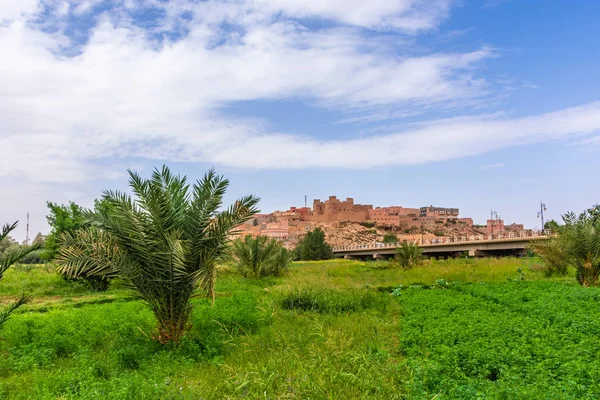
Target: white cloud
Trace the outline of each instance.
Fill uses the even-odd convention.
[[[38,0],[20,0],[14,1],[8,0],[4,0],[0,5],[0,24],[4,21],[9,21],[18,19],[24,16],[30,15],[35,13],[39,11],[39,5]]]
[[[347,122],[385,119],[390,115],[418,115],[421,111],[473,103],[485,98],[490,88],[478,70],[495,52],[487,46],[462,53],[412,53],[408,35],[435,29],[447,15],[452,1],[392,0],[307,0],[269,1],[265,0],[193,1],[124,0],[109,3],[117,6],[92,16],[101,0],[6,0],[0,8],[0,179],[72,185],[121,173],[122,166],[106,166],[108,160],[129,160],[133,157],[208,163],[244,168],[364,168],[425,163],[479,154],[500,148],[539,141],[560,140],[597,131],[600,127],[600,102],[526,118],[510,118],[502,114],[451,119],[404,126],[358,139],[353,135],[339,135],[336,140],[297,136],[268,129],[268,122],[227,116],[223,107],[240,101],[298,99],[315,106],[348,113]],[[129,12],[155,7],[164,10],[164,15],[145,28]],[[91,28],[75,40],[66,33],[74,20],[85,17]],[[38,21],[43,9],[46,20]]]
[[[491,169],[502,168],[506,166],[502,163],[499,163],[497,164],[484,165],[477,168],[480,170],[486,170]]]
[[[74,57],[63,55],[71,39],[59,33],[47,33],[22,20],[16,20],[0,28],[0,54],[4,55],[0,68],[0,143],[8,156],[2,159],[0,175],[43,181],[76,182],[107,173],[95,167],[95,161],[111,157],[139,156],[153,158],[221,162],[227,165],[243,165],[241,160],[228,160],[226,147],[233,143],[262,142],[272,146],[304,140],[280,134],[273,135],[252,121],[231,119],[221,113],[221,107],[238,101],[289,98],[302,98],[319,106],[348,110],[370,109],[374,107],[410,105],[412,109],[479,96],[486,83],[472,74],[476,65],[491,55],[491,49],[485,48],[468,53],[401,56],[391,53],[386,44],[379,45],[350,28],[333,28],[313,31],[292,20],[248,22],[242,35],[232,36],[215,28],[213,24],[230,14],[219,9],[209,24],[197,19],[189,25],[190,34],[178,40],[159,44],[144,30],[106,15],[100,16],[86,43]],[[314,5],[300,12],[299,3],[285,12],[305,14],[317,13],[320,6]],[[209,2],[202,5],[235,9],[234,3],[213,4]],[[71,1],[70,7],[93,6],[91,2]],[[222,43],[214,46],[216,36]],[[47,174],[37,173],[43,167]],[[65,3],[56,2],[57,9]],[[323,163],[335,165],[334,160]]]
[[[310,0],[256,0],[257,8],[266,8],[275,11],[280,10],[289,16],[303,16],[317,18],[331,18],[349,24],[371,28],[394,29],[400,29],[412,32],[434,28],[448,13],[450,6],[450,1],[444,0],[426,1],[403,0],[399,1],[387,0],[330,0],[326,1]]]

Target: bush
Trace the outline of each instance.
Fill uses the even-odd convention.
[[[414,244],[408,244],[407,242],[403,242],[400,247],[396,250],[396,254],[395,259],[398,264],[404,269],[409,269],[421,263],[422,259],[422,250],[418,245]]]
[[[398,241],[397,235],[393,233],[386,233],[383,238],[382,241],[384,243],[397,243]]]
[[[376,224],[375,222],[359,222],[358,224],[364,227],[369,228],[373,228],[377,225]]]
[[[298,245],[294,252],[294,258],[297,260],[314,261],[321,260],[325,260],[333,258],[333,253],[332,249],[325,241],[325,235],[322,229],[316,228],[315,230],[308,232],[302,241]]]
[[[562,217],[566,225],[560,227],[556,236],[534,244],[533,248],[545,262],[548,274],[559,273],[565,273],[568,266],[573,266],[576,270],[577,281],[583,286],[598,286],[600,275],[600,219],[595,217],[594,213],[589,210],[577,216],[573,213],[568,213]]]
[[[316,288],[304,288],[281,295],[280,304],[283,309],[292,310],[313,311],[321,313],[329,313],[354,312],[374,307],[377,302],[377,297],[374,293],[355,290],[343,292],[332,290]]]
[[[259,278],[267,276],[280,276],[285,269],[289,266],[291,259],[289,252],[278,242],[265,236],[259,236],[255,238],[247,236],[243,239],[238,239],[232,243],[231,254],[230,254],[236,265],[238,272],[245,277]]]

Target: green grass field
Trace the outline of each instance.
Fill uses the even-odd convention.
[[[429,261],[421,267],[406,271],[394,268],[387,263],[340,260],[295,263],[285,277],[249,281],[225,270],[218,279],[216,306],[197,298],[192,331],[178,347],[164,347],[148,338],[155,324],[151,312],[115,282],[107,293],[94,293],[81,285],[64,281],[44,266],[12,268],[0,284],[1,302],[6,303],[23,292],[33,294],[33,301],[19,310],[0,333],[0,399],[224,399],[228,398],[267,399],[600,399],[600,289],[577,287],[573,276],[546,280],[532,258]],[[524,280],[519,280],[518,268],[523,268]]]

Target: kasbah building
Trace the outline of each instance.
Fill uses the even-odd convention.
[[[369,244],[357,242],[378,240],[384,233],[394,232],[399,241],[415,239],[416,236],[430,238],[444,236],[491,234],[499,238],[513,232],[517,233],[525,230],[522,224],[505,225],[503,219],[489,219],[485,226],[474,225],[472,218],[460,218],[458,208],[435,207],[431,205],[418,208],[411,208],[399,206],[379,207],[355,203],[353,197],[342,201],[335,196],[331,196],[326,200],[315,199],[312,207],[292,207],[285,211],[277,211],[267,214],[258,214],[246,223],[237,227],[237,236],[266,236],[282,242],[289,248],[294,247],[308,231],[320,227],[326,231],[330,245]],[[343,243],[333,238],[344,237],[344,230],[353,231]],[[360,230],[375,234],[370,236],[360,235]]]

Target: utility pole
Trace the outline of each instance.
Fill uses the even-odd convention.
[[[542,201],[540,201],[540,210],[537,214],[537,218],[541,218],[541,227],[542,233],[543,233],[545,229],[544,216],[544,211],[546,211],[546,207],[544,202]]]
[[[305,197],[304,201],[305,199],[305,208],[307,208],[307,195],[303,196]]]
[[[26,233],[25,244],[26,245],[28,246],[29,244],[29,213],[27,213]]]

